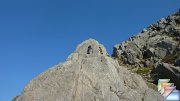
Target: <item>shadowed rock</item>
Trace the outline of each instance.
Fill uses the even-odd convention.
[[[158,79],[170,79],[171,81],[169,82],[175,83],[176,88],[179,89],[180,89],[180,67],[176,67],[172,65],[165,63],[156,63],[156,65],[152,72],[154,72],[151,74],[159,74],[155,76],[157,77],[155,77],[156,79],[155,83],[159,82],[158,81]]]

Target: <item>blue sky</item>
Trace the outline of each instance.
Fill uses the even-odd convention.
[[[180,7],[180,0],[1,0],[0,3],[0,81],[0,101],[11,101],[12,98],[21,93],[26,84],[32,79],[42,72],[51,67],[61,62],[65,61],[68,55],[73,52],[78,44],[87,39],[92,38],[96,39],[105,46],[110,54],[112,54],[112,49],[114,45],[119,43],[138,33],[144,28],[164,17],[177,11]]]

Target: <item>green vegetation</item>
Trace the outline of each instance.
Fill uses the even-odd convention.
[[[153,66],[144,67],[144,68],[131,65],[130,66],[127,64],[123,64],[123,62],[122,58],[116,58],[119,64],[119,65],[124,66],[128,68],[128,70],[131,70],[132,72],[136,72],[134,73],[145,75],[143,74],[147,75],[145,74],[150,74],[151,70],[152,72]]]
[[[117,58],[119,65],[122,65],[123,63],[123,62],[122,58]]]
[[[140,75],[146,80],[148,81],[151,80],[150,74],[154,67],[153,65],[149,65],[148,67],[140,67],[136,65],[133,65],[123,64],[123,62],[122,58],[113,58],[117,60],[120,66],[124,66],[124,67],[128,69],[126,70],[132,71],[130,72],[136,73]]]
[[[153,68],[149,67],[145,67],[147,68],[138,68],[135,72],[138,74],[143,74],[141,75],[146,74],[144,75],[149,74],[151,73],[149,72],[151,72]]]
[[[174,52],[174,54],[170,55],[167,56],[162,59],[162,63],[163,62],[171,64],[174,64],[176,59],[180,56],[180,52]]]

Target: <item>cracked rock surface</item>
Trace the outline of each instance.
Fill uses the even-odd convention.
[[[171,79],[174,84],[176,85],[177,89],[179,89],[180,91],[180,70],[179,72],[180,64],[180,10],[175,13],[162,19],[151,25],[136,35],[130,38],[126,41],[121,43],[114,46],[113,55],[113,57],[118,59],[119,61],[120,59],[120,63],[126,65],[130,65],[129,67],[134,70],[136,71],[138,69],[135,68],[142,68],[138,70],[145,71],[148,67],[150,69],[148,70],[154,69],[154,71],[152,72],[141,72],[146,79],[150,82],[157,83],[159,79]],[[170,65],[166,66],[160,66],[164,63],[168,63]],[[165,67],[170,67],[168,68],[163,68]]]
[[[38,76],[29,82],[29,84],[25,87],[23,91],[20,95],[13,99],[13,101],[163,101],[161,97],[157,93],[157,92],[149,88],[148,87],[145,82],[140,76],[130,72],[123,67],[119,65],[117,61],[108,56],[105,48],[95,40],[89,39],[80,44],[77,48],[75,52],[71,54],[65,62],[57,65],[49,69]]]

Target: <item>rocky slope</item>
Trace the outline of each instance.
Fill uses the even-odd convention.
[[[22,94],[13,99],[13,101],[162,101],[161,96],[158,96],[157,92],[149,88],[148,87],[143,79],[138,75],[130,72],[125,68],[119,65],[117,61],[108,56],[106,50],[103,46],[93,39],[88,39],[90,40],[85,41],[78,46],[75,52],[71,54],[65,62],[47,70],[31,81],[29,83],[23,90]]]
[[[162,19],[156,23],[151,25],[140,33],[130,38],[126,41],[120,44],[114,46],[113,57],[114,57],[118,60],[120,64],[124,64],[129,65],[130,68],[134,71],[141,74],[146,77],[145,78],[149,77],[149,74],[151,74],[151,78],[153,79],[153,82],[158,82],[156,81],[160,78],[169,78],[173,81],[170,82],[174,82],[176,86],[180,89],[180,10],[174,14]]]

